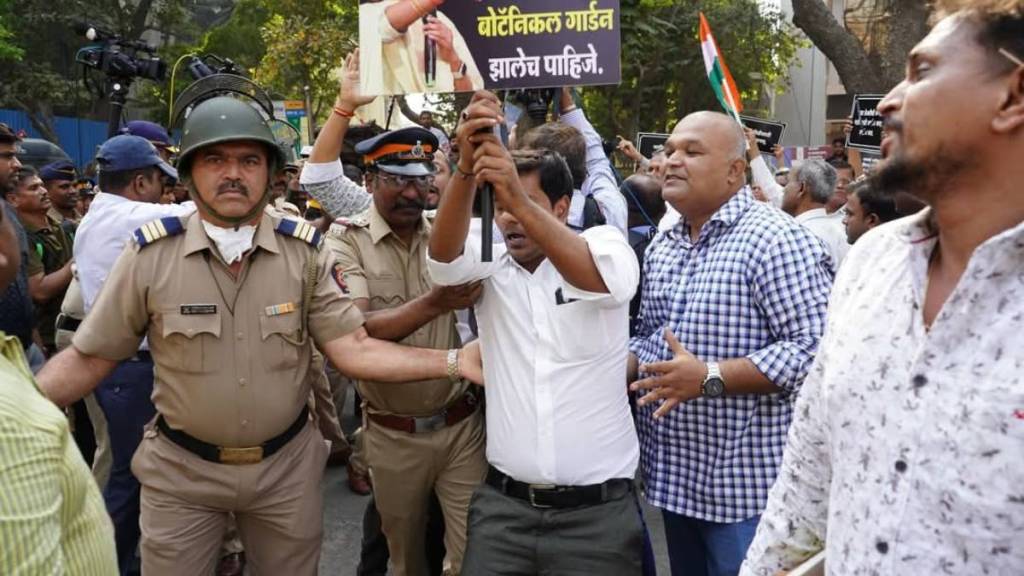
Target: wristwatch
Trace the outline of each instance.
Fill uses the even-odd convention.
[[[710,362],[706,364],[707,368],[707,373],[701,385],[701,393],[704,398],[719,398],[725,396],[725,383],[723,379],[718,362]]]
[[[460,66],[457,71],[453,71],[453,76],[454,80],[460,80],[464,78],[467,72],[467,66],[465,62],[462,62]]]

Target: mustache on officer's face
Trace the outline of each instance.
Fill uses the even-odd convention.
[[[397,200],[395,204],[395,209],[419,209],[421,210],[426,208],[426,204],[424,201],[403,199],[401,200]]]
[[[249,190],[247,186],[240,181],[236,180],[230,180],[219,185],[217,191],[218,195],[226,193],[240,193],[246,196],[249,196]]]

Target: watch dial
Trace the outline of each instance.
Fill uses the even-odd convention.
[[[714,398],[721,397],[724,393],[724,381],[718,378],[711,378],[706,381],[704,385],[704,392],[705,396]]]

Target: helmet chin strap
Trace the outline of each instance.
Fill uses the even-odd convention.
[[[248,223],[257,215],[263,212],[270,200],[271,194],[271,189],[269,185],[265,188],[260,200],[253,208],[246,213],[240,216],[227,216],[220,213],[201,197],[192,181],[184,181],[188,190],[190,198],[207,212],[219,220],[233,225],[236,231],[243,225]]]

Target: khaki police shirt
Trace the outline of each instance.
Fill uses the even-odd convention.
[[[372,204],[364,219],[355,219],[335,245],[344,273],[344,278],[353,299],[368,298],[370,311],[395,308],[430,291],[432,284],[425,264],[431,225],[427,218],[422,219],[420,229],[408,248],[393,232]],[[444,378],[436,380],[386,384],[360,380],[356,384],[362,398],[366,400],[372,411],[411,416],[435,415],[464,394],[468,386],[465,382],[454,384]],[[399,342],[405,345],[435,349],[447,349],[460,346],[453,312],[448,312],[437,317]]]
[[[309,398],[311,379],[320,375],[311,370],[312,341],[322,345],[361,327],[364,318],[339,283],[340,274],[330,250],[318,250],[306,242],[274,231],[280,219],[264,213],[254,236],[254,248],[245,256],[237,281],[232,276],[203,229],[197,213],[182,220],[186,230],[176,236],[159,239],[143,247],[131,242],[114,266],[92,310],[75,335],[73,343],[83,353],[117,361],[133,357],[143,336],[147,336],[155,364],[154,405],[171,426],[212,444],[230,447],[255,446],[287,430]],[[315,258],[317,277],[308,315],[309,336],[301,346],[294,344],[302,324],[302,293],[309,257]]]

